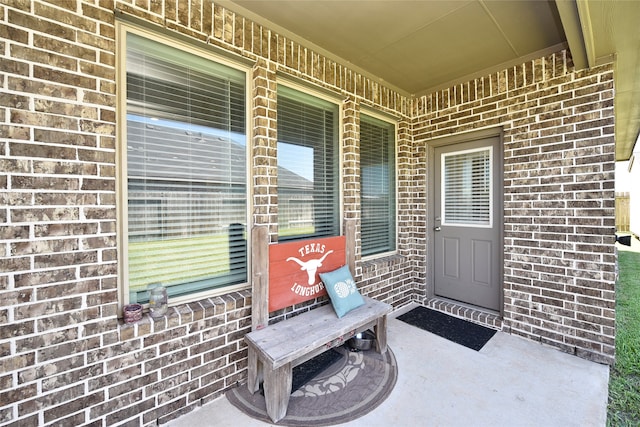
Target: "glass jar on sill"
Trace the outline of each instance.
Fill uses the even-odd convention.
[[[167,292],[166,288],[160,285],[157,285],[151,289],[149,295],[149,313],[152,318],[158,318],[162,317],[166,314],[168,307],[168,299]]]

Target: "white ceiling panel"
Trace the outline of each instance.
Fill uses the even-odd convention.
[[[564,44],[575,52],[576,63],[592,66],[616,58],[616,90],[620,95],[620,102],[616,101],[616,153],[619,161],[630,157],[640,126],[640,77],[637,72],[640,67],[640,1],[614,0],[556,0],[512,0],[260,0],[216,0],[221,4],[263,24],[371,77],[380,81],[406,95],[418,95],[485,75],[548,53]]]

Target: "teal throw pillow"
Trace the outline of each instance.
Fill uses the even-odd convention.
[[[357,288],[354,280],[347,265],[333,271],[319,274],[329,295],[331,302],[338,317],[341,318],[350,311],[364,304],[364,300]]]

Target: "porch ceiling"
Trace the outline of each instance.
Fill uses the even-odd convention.
[[[406,95],[421,95],[500,70],[556,50],[559,46],[568,45],[578,68],[598,65],[616,58],[616,160],[625,160],[630,157],[640,129],[640,12],[640,1],[625,0],[312,0],[224,0],[219,3],[300,42],[337,61],[350,65],[361,73],[382,82]]]

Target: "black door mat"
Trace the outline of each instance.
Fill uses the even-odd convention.
[[[297,390],[341,358],[343,357],[343,354],[337,351],[331,349],[293,368],[292,373],[292,387],[291,391],[293,392]]]
[[[397,317],[399,320],[435,334],[439,336],[474,350],[478,351],[492,338],[496,331],[492,329],[424,307],[420,306],[413,309],[408,312]]]

